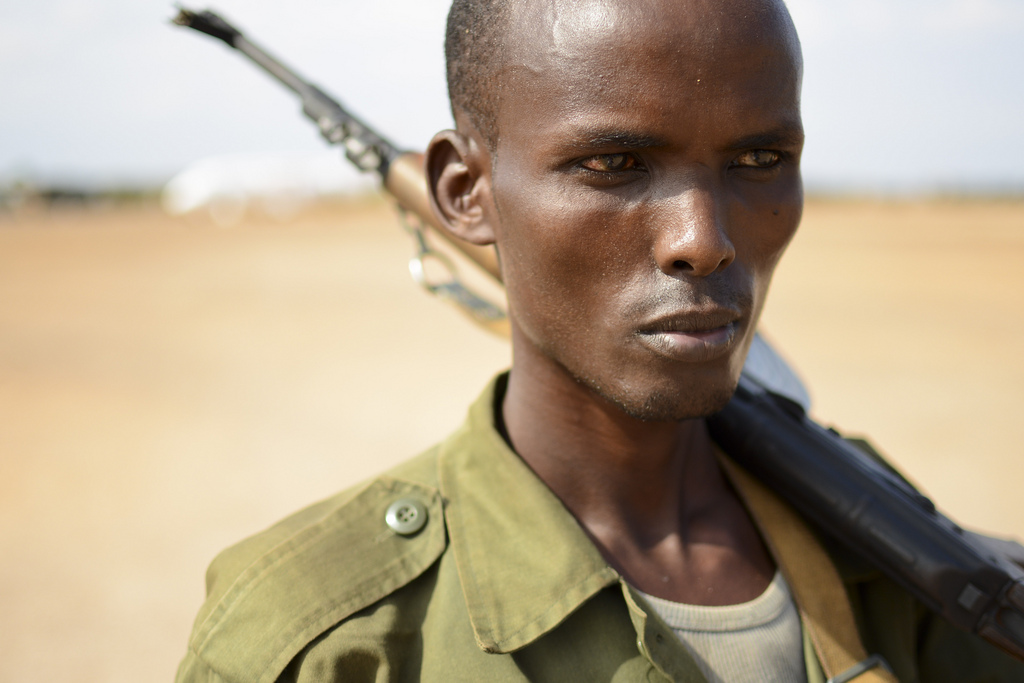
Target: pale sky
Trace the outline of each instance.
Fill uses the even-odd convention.
[[[0,182],[17,176],[92,184],[161,182],[194,160],[217,154],[324,150],[315,129],[299,114],[296,100],[234,52],[209,38],[167,24],[174,11],[170,3],[147,0],[8,0],[0,9]],[[809,188],[903,191],[964,188],[1024,191],[1024,1],[1010,0],[791,0],[789,4],[805,50],[804,120],[808,138],[803,174]],[[214,7],[246,33],[402,145],[422,149],[434,131],[450,125],[443,75],[443,26],[448,0],[291,0],[218,0]]]

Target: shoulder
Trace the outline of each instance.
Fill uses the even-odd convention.
[[[957,629],[930,610],[906,590],[832,539],[823,536],[822,541],[832,558],[845,584],[864,645],[868,652],[881,654],[892,667],[899,681],[920,681],[924,683],[1012,683],[1024,681],[1024,665],[976,635]]]
[[[406,585],[427,570],[444,552],[446,541],[441,497],[437,485],[437,449],[433,449],[377,478],[306,508],[272,527],[224,551],[213,561],[207,575],[207,600],[196,619],[186,663],[226,681],[272,681],[308,643],[350,615],[377,602]],[[396,502],[418,501],[427,523],[413,534],[404,534],[392,528],[385,517]]]

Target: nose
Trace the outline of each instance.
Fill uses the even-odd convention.
[[[736,257],[735,248],[726,231],[725,210],[721,205],[720,192],[716,191],[712,181],[704,182],[691,182],[680,192],[664,200],[663,210],[657,218],[658,230],[654,247],[654,255],[659,268],[665,273],[672,276],[686,275],[698,277],[705,277],[728,267]]]

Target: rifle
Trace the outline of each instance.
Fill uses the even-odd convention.
[[[500,284],[498,260],[493,248],[475,245],[455,238],[438,223],[430,207],[421,153],[400,150],[344,108],[335,100],[250,41],[236,28],[211,11],[195,12],[179,7],[179,14],[172,20],[175,24],[188,27],[218,38],[245,55],[278,81],[300,97],[304,114],[316,124],[321,134],[330,144],[341,146],[348,160],[361,171],[374,172],[380,177],[386,190],[397,200],[405,218],[415,217],[407,226],[416,239],[418,251],[409,265],[413,278],[428,291],[455,304],[481,326],[499,335],[508,336],[508,322],[504,311],[466,287],[458,277],[454,264],[444,253],[431,247],[426,234],[439,237]],[[428,277],[426,263],[428,259],[439,264],[449,277],[446,281],[434,282]]]
[[[712,436],[726,452],[831,536],[904,587],[922,603],[955,626],[978,635],[1024,662],[1024,568],[1017,563],[1024,555],[1022,545],[969,532],[937,510],[936,506],[863,442],[859,447],[811,420],[797,396],[747,362],[734,397],[721,412],[707,419]],[[386,190],[421,223],[413,228],[420,250],[409,266],[415,278],[430,291],[456,303],[485,327],[494,331],[508,326],[503,312],[463,287],[449,261],[428,246],[424,230],[447,241],[500,283],[500,273],[494,250],[458,241],[437,222],[429,204],[422,154],[401,151],[331,98],[245,38],[241,32],[213,12],[181,10],[173,22],[216,37],[244,54],[302,98],[303,112],[314,121],[329,143],[342,146],[348,159],[361,170],[378,174]],[[431,256],[440,260],[452,276],[448,282],[428,283],[424,271],[423,258]],[[772,362],[788,371],[783,360],[775,355]]]

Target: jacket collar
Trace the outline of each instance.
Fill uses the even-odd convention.
[[[488,652],[506,653],[521,649],[552,629],[601,589],[619,581],[619,575],[608,565],[565,506],[504,441],[495,426],[495,411],[504,393],[507,375],[499,376],[470,409],[468,419],[461,428],[441,444],[439,456],[440,487],[445,503],[445,517],[451,544],[475,637],[481,648]]]

